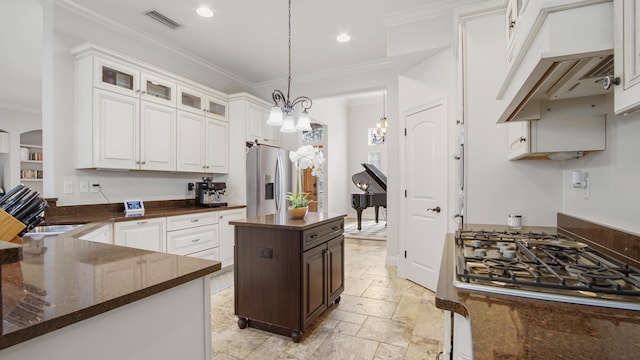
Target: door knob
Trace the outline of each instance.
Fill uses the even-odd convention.
[[[441,208],[438,206],[434,208],[428,208],[427,211],[433,211],[437,213],[440,213],[441,212]]]

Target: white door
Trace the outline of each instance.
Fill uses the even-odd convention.
[[[207,150],[206,157],[206,165],[205,172],[210,173],[220,173],[218,174],[228,173],[228,123],[221,121],[207,118],[206,122],[205,137],[206,135],[205,145]]]
[[[136,98],[98,89],[94,93],[94,138],[94,163],[95,167],[118,169],[138,169],[139,147],[139,100]]]
[[[204,115],[200,115],[183,111],[178,111],[177,116],[177,171],[200,172],[204,172],[205,160],[205,150],[204,137],[202,133],[205,119]]]
[[[176,171],[176,110],[177,109],[145,101],[141,101],[141,111],[140,168],[144,170],[153,170]]]
[[[166,234],[165,230],[166,226],[165,218],[154,218],[152,219],[118,222],[114,223],[114,244],[124,246],[159,252],[166,252]]]
[[[446,217],[448,212],[446,208],[446,121],[447,117],[446,104],[444,100],[440,100],[405,116],[407,133],[406,142],[406,154],[407,158],[405,178],[407,190],[406,203],[405,264],[407,278],[433,291],[436,290],[439,270],[446,230]]]

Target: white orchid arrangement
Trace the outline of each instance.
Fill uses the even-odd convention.
[[[307,169],[311,169],[311,175],[316,176],[321,172],[325,161],[324,155],[322,149],[309,145],[305,145],[300,147],[297,151],[291,151],[289,157],[297,171],[297,179],[294,190],[293,192],[289,192],[287,197],[293,208],[305,207],[314,200],[308,200],[308,193],[302,191],[302,170]]]

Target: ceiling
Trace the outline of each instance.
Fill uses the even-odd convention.
[[[174,47],[228,72],[252,85],[286,78],[288,70],[287,60],[288,4],[286,0],[108,0],[55,0],[97,19],[106,19],[131,30],[132,36],[142,36]],[[292,0],[292,77],[319,72],[387,61],[387,26],[400,21],[411,21],[411,17],[427,13],[429,9],[458,6],[462,3],[472,3],[480,0],[321,0]],[[1,7],[9,7],[11,11],[0,10],[0,40],[17,50],[0,69],[0,78],[19,84],[23,83],[25,90],[18,90],[0,84],[0,104],[14,102],[27,106],[34,101],[19,102],[25,96],[39,94],[39,75],[42,41],[42,12],[39,0],[3,0]],[[150,18],[143,13],[154,9],[183,26],[174,31]],[[211,18],[200,18],[195,11],[201,5],[209,6],[216,14]],[[346,31],[352,36],[349,43],[337,43],[336,36]]]

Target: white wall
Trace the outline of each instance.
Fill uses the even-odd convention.
[[[508,213],[518,213],[523,215],[523,225],[556,226],[556,214],[562,207],[562,179],[561,163],[552,161],[507,161],[507,126],[495,123],[502,110],[497,106],[496,95],[505,74],[505,52],[504,11],[493,15],[480,17],[467,21],[465,42],[467,62],[466,70],[466,111],[465,117],[466,127],[467,193],[465,222],[473,224],[498,224],[505,225]]]
[[[5,191],[17,185],[20,181],[20,134],[31,131],[41,129],[41,115],[37,112],[29,112],[19,109],[13,109],[0,107],[0,130],[8,132],[10,145],[9,154],[0,154],[0,185]]]
[[[562,176],[563,201],[562,212],[573,216],[619,229],[624,231],[640,234],[640,192],[638,188],[640,181],[640,162],[638,158],[640,154],[640,114],[634,113],[627,116],[615,116],[611,113],[607,117],[607,128],[606,151],[590,154],[580,159],[570,160],[565,161]],[[584,190],[571,187],[573,170],[583,171],[589,178],[589,194],[586,200]]]
[[[365,171],[361,164],[368,163],[369,152],[379,152],[381,157],[381,171],[386,176],[388,172],[387,144],[372,145],[368,145],[368,128],[374,128],[382,115],[383,105],[382,92],[378,92],[374,97],[369,97],[357,98],[349,101],[348,108],[348,112],[347,131],[349,135],[348,148],[348,155],[347,159],[348,163],[347,171],[349,186],[349,201],[351,193],[357,193],[361,192],[353,183],[350,177],[354,174]],[[371,219],[375,219],[375,208],[371,207],[363,211],[363,218]],[[356,212],[349,204],[349,210],[348,215],[351,217],[357,217]],[[379,215],[381,221],[386,221],[384,211],[385,210],[381,209]]]
[[[348,193],[347,183],[343,180],[346,176],[347,172],[347,163],[345,154],[348,154],[347,141],[348,137],[347,122],[348,119],[346,101],[341,98],[314,99],[311,115],[313,121],[327,125],[327,135],[328,142],[325,151],[326,163],[325,172],[327,187],[327,200],[326,209],[331,213],[337,213],[346,214],[349,208]]]

